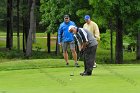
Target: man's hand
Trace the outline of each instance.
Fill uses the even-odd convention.
[[[79,56],[82,57],[84,53],[84,49],[83,49],[79,52]]]
[[[89,43],[88,42],[84,42],[82,45],[82,49],[85,50],[87,47]]]
[[[59,46],[62,46],[62,43],[59,43]]]

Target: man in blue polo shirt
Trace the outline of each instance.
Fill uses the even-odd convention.
[[[76,24],[72,21],[70,21],[70,19],[69,15],[64,15],[64,22],[61,23],[58,30],[58,43],[61,47],[62,46],[63,51],[63,55],[66,62],[66,65],[69,65],[68,58],[68,54],[67,49],[70,44],[70,47],[74,61],[75,61],[75,66],[78,67],[79,67],[79,66],[77,62],[77,54],[75,48],[75,44],[73,34],[68,31],[69,26],[71,25],[75,25]]]

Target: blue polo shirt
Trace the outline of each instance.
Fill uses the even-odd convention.
[[[58,31],[58,43],[63,42],[69,42],[74,41],[74,39],[73,34],[68,31],[68,29],[70,25],[74,25],[75,27],[75,23],[72,21],[70,21],[67,23],[64,22],[60,24]]]

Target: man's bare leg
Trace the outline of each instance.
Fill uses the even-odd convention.
[[[63,55],[64,57],[65,62],[66,60],[66,65],[68,65],[69,64],[68,59],[68,55],[67,51],[64,51]]]
[[[75,66],[78,67],[79,67],[77,60],[77,54],[75,50],[76,49],[71,49],[73,58],[75,63]]]

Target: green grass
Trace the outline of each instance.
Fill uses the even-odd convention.
[[[0,27],[0,36],[6,36],[6,31],[2,30],[1,29]]]
[[[5,47],[6,45],[6,41],[5,36],[6,38],[6,32],[3,32],[3,29],[2,31],[0,27],[0,47]]]
[[[47,48],[47,39],[44,37],[47,37],[47,33],[37,33],[36,35],[37,39],[36,37],[36,43],[33,44],[33,50],[38,50],[36,49],[41,48],[41,50],[45,50],[46,52]],[[5,47],[6,45],[6,33],[1,31],[0,32],[0,47]],[[13,48],[17,49],[17,35],[16,37],[17,33],[13,33]],[[56,40],[57,39],[51,38],[51,50],[54,51],[55,50]],[[22,48],[23,38],[22,40],[23,36],[22,38],[22,33],[20,33],[20,49],[22,49]],[[55,37],[57,35],[55,34],[51,34],[52,37]]]
[[[41,59],[37,59],[35,60],[24,60],[12,61],[4,62],[0,63],[0,93],[139,93],[140,91],[139,86],[140,88],[140,79],[139,81],[140,75],[139,73],[140,69],[140,65],[138,64],[112,65],[113,64],[108,65],[104,64],[98,64],[98,67],[93,71],[93,75],[89,77],[83,77],[78,74],[83,71],[83,62],[79,62],[81,66],[80,68],[76,68],[75,72],[73,77],[70,77],[70,74],[73,69],[73,64],[74,64],[72,60],[70,60],[70,67],[65,67],[65,63],[64,60],[60,59],[45,59],[39,60]]]

